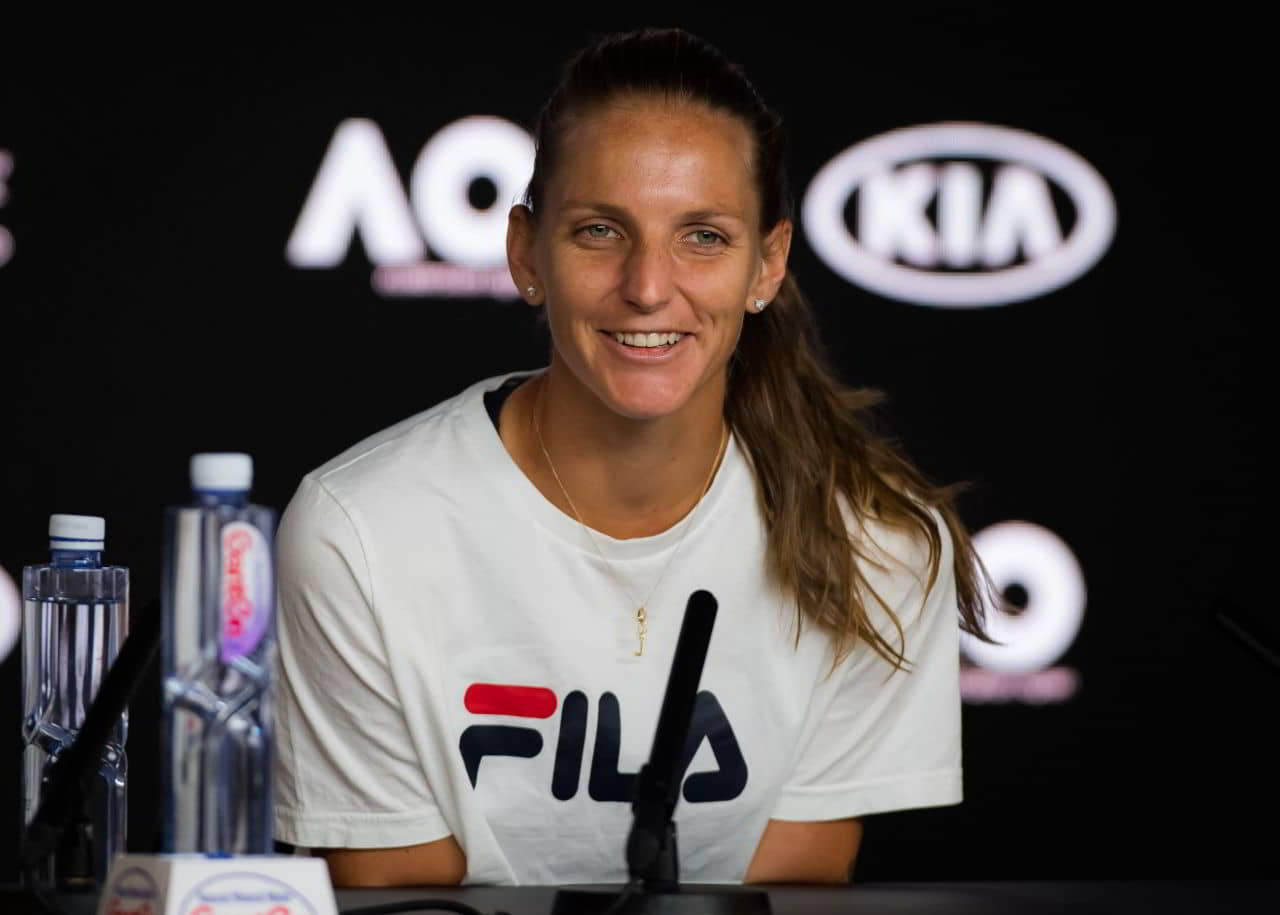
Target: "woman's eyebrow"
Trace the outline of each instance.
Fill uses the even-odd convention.
[[[630,215],[625,208],[601,201],[567,200],[559,207],[562,212],[585,210],[621,220],[627,219]],[[682,213],[679,218],[683,222],[704,222],[725,219],[743,222],[743,217],[728,209],[699,209]]]
[[[721,209],[703,209],[684,213],[681,218],[688,222],[706,222],[721,219],[727,219],[740,222],[744,221],[741,216],[729,210]]]
[[[624,218],[628,215],[626,209],[616,205],[603,202],[580,200],[567,200],[559,206],[561,211],[585,210],[620,219]]]

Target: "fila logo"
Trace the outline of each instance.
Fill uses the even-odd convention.
[[[706,739],[718,766],[717,771],[692,773],[683,779],[683,798],[690,803],[732,800],[742,793],[748,780],[748,769],[730,723],[714,694],[705,690],[698,693],[680,769],[683,776],[702,742]],[[597,703],[597,728],[591,756],[587,785],[588,796],[597,801],[632,802],[636,773],[618,771],[622,713],[619,700],[612,692],[603,692]],[[561,711],[550,794],[564,802],[578,795],[587,732],[588,700],[584,693],[575,689],[565,696]],[[463,730],[458,745],[473,788],[477,783],[481,762],[486,756],[537,757],[543,750],[542,734],[533,728],[493,724],[474,724]],[[540,687],[484,683],[471,684],[464,694],[464,707],[473,714],[548,719],[557,711],[557,696],[552,690]]]
[[[802,205],[802,224],[811,247],[832,270],[853,283],[890,298],[929,306],[978,307],[1004,304],[1040,296],[1073,281],[1093,266],[1108,249],[1115,229],[1115,204],[1109,188],[1097,171],[1077,154],[1045,138],[1021,130],[978,123],[953,122],[898,129],[849,147],[820,169],[808,187]]]

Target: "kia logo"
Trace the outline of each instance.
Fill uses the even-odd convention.
[[[893,130],[848,148],[820,169],[810,184],[802,202],[802,224],[811,247],[831,269],[850,282],[887,297],[921,305],[948,307],[979,307],[1007,304],[1039,296],[1074,281],[1102,258],[1115,232],[1115,204],[1107,184],[1092,166],[1075,153],[1047,139],[1022,130],[975,123],[952,122]],[[1063,216],[1054,202],[1055,189],[1072,211]],[[852,203],[856,211],[854,232],[844,216]]]

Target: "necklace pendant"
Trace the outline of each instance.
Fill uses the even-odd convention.
[[[644,652],[644,646],[647,630],[645,609],[643,606],[638,608],[635,615],[638,643],[638,648],[632,655],[637,657],[642,656]]]

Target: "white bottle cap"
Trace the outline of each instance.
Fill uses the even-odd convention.
[[[100,551],[104,550],[105,519],[101,517],[64,514],[52,514],[49,521],[50,548],[64,550]]]
[[[192,456],[190,464],[191,485],[195,491],[221,491],[246,492],[251,489],[253,474],[253,459],[246,453],[203,453]]]

